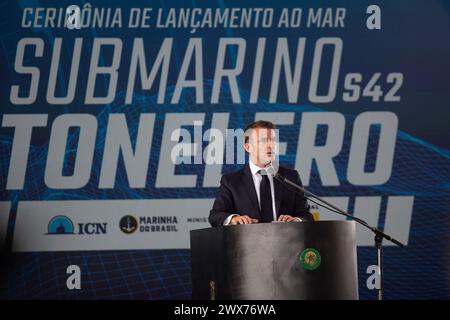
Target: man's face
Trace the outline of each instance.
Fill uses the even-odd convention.
[[[248,143],[245,144],[245,148],[247,152],[249,152],[251,161],[259,166],[264,167],[275,159],[275,153],[276,141],[275,130],[271,129],[261,128],[253,128],[251,132]]]

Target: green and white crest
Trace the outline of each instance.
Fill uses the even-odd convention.
[[[301,253],[300,257],[300,261],[303,267],[308,270],[315,270],[320,266],[321,262],[321,258],[320,254],[316,249],[312,248],[307,248]]]

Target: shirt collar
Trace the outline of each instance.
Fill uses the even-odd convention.
[[[260,167],[255,164],[250,160],[249,163],[250,168],[252,175],[256,175],[257,174],[259,170],[264,169]]]

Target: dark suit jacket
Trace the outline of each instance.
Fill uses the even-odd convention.
[[[247,163],[241,170],[223,175],[220,184],[212,210],[210,211],[209,220],[212,226],[221,226],[229,215],[233,214],[246,215],[261,221],[259,205],[258,200],[249,165]],[[302,220],[313,221],[306,199],[303,195],[296,193],[292,187],[284,185],[281,181],[274,179],[274,183],[275,203],[277,215],[285,214],[301,218]],[[279,174],[296,183],[302,185],[299,175],[297,171],[280,166],[278,172]]]

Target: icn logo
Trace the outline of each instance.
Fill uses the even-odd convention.
[[[120,226],[121,231],[127,234],[130,234],[136,231],[138,226],[138,224],[137,220],[133,216],[129,215],[122,217],[119,223],[119,228]]]
[[[58,215],[60,216],[56,216],[51,219],[48,225],[48,233],[46,234],[59,235],[70,234],[74,234],[74,226],[72,222],[68,217],[63,215]]]

